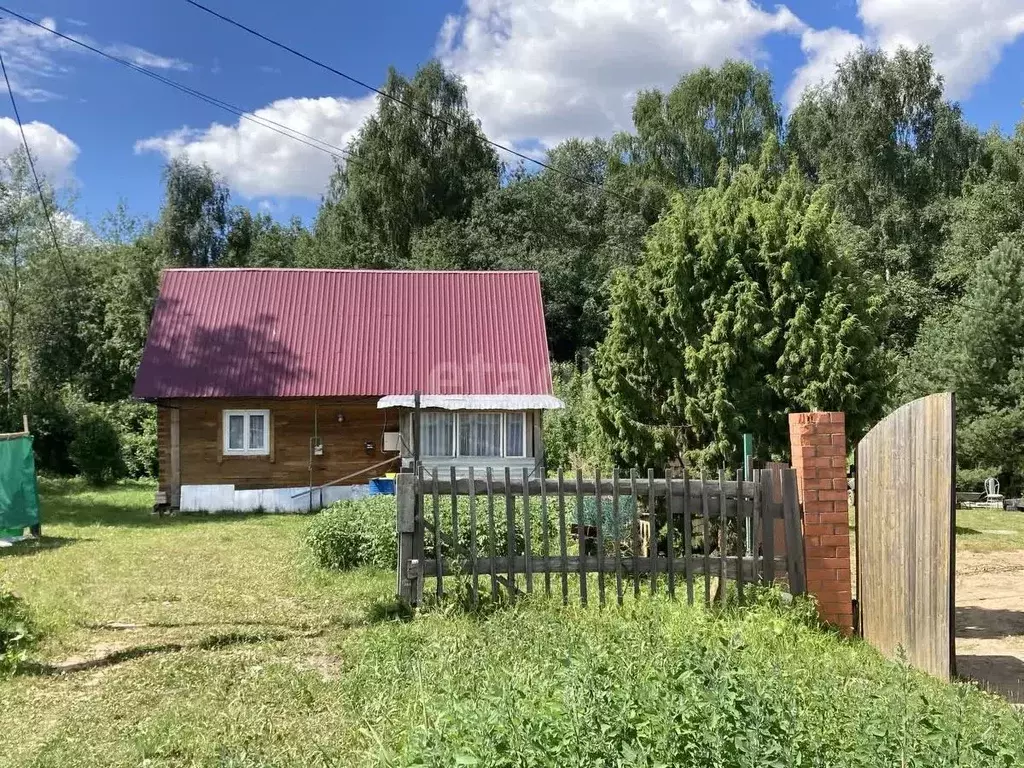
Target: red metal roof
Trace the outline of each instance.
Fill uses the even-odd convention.
[[[134,388],[135,398],[380,396],[421,392],[436,394],[551,394],[551,380],[540,284],[537,272],[467,272],[276,269],[166,269]]]

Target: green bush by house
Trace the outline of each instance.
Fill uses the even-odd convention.
[[[316,561],[321,567],[344,570],[364,565],[371,565],[383,568],[394,568],[397,560],[396,517],[396,504],[394,496],[372,496],[362,500],[337,502],[318,514],[311,523],[306,534],[306,543]]]

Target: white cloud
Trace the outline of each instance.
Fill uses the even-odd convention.
[[[444,64],[465,79],[471,104],[490,138],[537,154],[570,136],[605,136],[631,126],[631,112],[638,90],[649,88],[671,89],[680,76],[703,65],[716,66],[729,57],[764,61],[763,42],[771,34],[798,35],[807,62],[797,69],[784,94],[791,108],[805,88],[831,78],[835,65],[862,44],[892,49],[901,44],[931,44],[938,69],[947,79],[950,95],[960,97],[991,71],[1005,46],[1024,33],[1024,8],[1020,0],[858,0],[863,34],[839,28],[811,29],[782,4],[767,10],[754,0],[465,0],[461,13],[447,17],[438,32],[436,52]],[[136,152],[156,151],[167,157],[183,154],[220,172],[235,191],[252,198],[287,196],[316,198],[324,192],[334,165],[331,156],[244,120],[231,125],[213,124],[203,129],[183,128],[136,142]],[[252,113],[344,148],[375,104],[369,95],[361,99],[324,98],[282,99]],[[154,56],[148,65],[175,69],[189,66],[181,61]],[[259,70],[268,75],[274,68],[264,64]]]
[[[204,130],[184,128],[162,135],[140,140],[135,145],[135,152],[156,151],[169,158],[183,154],[194,162],[204,162],[221,175],[233,190],[247,197],[290,196],[316,199],[325,192],[335,164],[331,155],[247,120],[240,120],[232,125],[213,124]],[[329,97],[317,98],[293,98],[276,101],[252,113],[253,118],[274,122],[342,148],[346,146],[374,106],[373,96],[355,100]]]
[[[59,37],[46,30],[58,31],[56,19],[47,16],[39,21],[43,29],[10,17],[2,17],[0,21],[0,44],[15,93],[27,99],[39,101],[60,98],[60,94],[53,90],[54,80],[71,73],[71,55],[94,55],[65,39]],[[139,66],[161,70],[187,70],[192,67],[189,63],[176,58],[159,55],[140,47],[124,43],[104,44],[81,34],[61,33],[115,56],[126,59]]]
[[[1024,4],[1019,0],[859,0],[859,14],[872,40],[884,49],[891,50],[899,46],[929,45],[935,54],[936,68],[945,77],[948,95],[954,98],[966,98],[974,86],[986,78],[997,63],[1004,48],[1024,33]]]
[[[801,48],[807,57],[807,63],[797,69],[786,91],[785,102],[789,109],[795,107],[805,90],[832,79],[837,64],[859,48],[864,41],[857,35],[842,29],[834,28],[823,30],[816,30],[807,28],[801,36]]]
[[[61,243],[68,246],[79,245],[98,245],[101,241],[89,224],[78,218],[68,211],[58,210],[52,212],[54,228],[58,234],[58,238]]]
[[[670,3],[650,0],[468,0],[462,14],[447,18],[438,37],[438,53],[445,65],[464,76],[471,103],[489,137],[513,142],[532,138],[549,147],[570,136],[607,135],[631,125],[631,111],[638,90],[652,87],[671,88],[682,74],[703,65],[717,65],[729,57],[759,58],[762,38],[774,32],[800,33],[805,26],[783,5],[768,13],[749,0],[691,0]]]
[[[927,44],[934,53],[936,71],[944,77],[947,97],[957,99],[968,98],[973,87],[987,78],[998,62],[1004,48],[1024,34],[1024,4],[1017,0],[859,0],[859,14],[864,26],[863,38],[842,29],[806,30],[802,35],[801,46],[808,58],[806,64],[797,70],[787,92],[787,105],[793,107],[805,88],[830,78],[837,63],[862,44],[892,52],[901,46],[910,47]]]
[[[115,44],[105,48],[105,52],[130,61],[138,66],[150,69],[186,71],[191,70],[191,64],[176,58],[159,55],[133,45],[123,44]]]
[[[31,122],[24,125],[26,137],[38,170],[53,186],[60,186],[72,179],[72,167],[79,154],[79,147],[68,137],[49,125],[41,122]],[[16,121],[8,117],[0,117],[0,156],[5,156],[22,149],[22,138]]]

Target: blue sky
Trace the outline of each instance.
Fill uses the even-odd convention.
[[[324,0],[206,0],[211,6],[368,82],[380,84],[390,64],[408,73],[435,54],[466,79],[471,103],[491,138],[523,147],[550,146],[571,135],[605,135],[629,126],[629,109],[637,89],[669,86],[685,71],[731,57],[744,57],[771,71],[783,106],[793,103],[804,86],[829,76],[835,61],[862,42],[883,47],[921,43],[932,44],[939,69],[972,123],[1011,130],[1022,114],[1024,55],[1024,0],[846,0],[760,5],[748,0],[403,0],[379,3],[329,2]],[[180,152],[207,162],[230,183],[235,201],[283,218],[312,216],[333,164],[332,158],[89,53],[8,17],[0,19],[0,43],[34,150],[48,176],[74,195],[75,215],[93,223],[122,199],[138,214],[155,216],[161,196],[160,170],[167,157]],[[374,103],[366,91],[230,27],[179,0],[140,3],[125,0],[0,0],[14,11],[264,117],[343,147]],[[0,107],[0,151],[9,152],[18,142],[9,102]]]

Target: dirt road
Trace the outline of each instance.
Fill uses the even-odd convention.
[[[976,680],[984,687],[1004,696],[1012,702],[1024,705],[1024,551],[1010,551],[978,553],[961,550],[957,551],[956,614],[956,669],[958,675]]]

